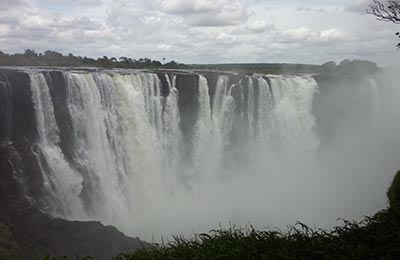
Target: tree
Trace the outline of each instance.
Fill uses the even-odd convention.
[[[367,13],[371,14],[377,17],[377,19],[383,21],[392,22],[396,24],[400,24],[400,0],[373,0],[371,4],[369,5],[367,9]],[[395,34],[400,38],[400,31]],[[395,45],[399,48],[400,48],[400,42]]]
[[[166,68],[174,69],[177,69],[179,67],[177,62],[173,61],[171,61],[167,63],[164,65]]]
[[[25,56],[30,57],[34,57],[38,56],[36,52],[34,50],[30,49],[26,49],[24,53]]]
[[[328,62],[327,62],[321,65],[321,68],[323,72],[334,72],[336,69],[336,63],[334,61],[330,61]]]
[[[60,58],[64,55],[63,54],[55,51],[48,50],[44,52],[45,57],[46,56]]]
[[[376,16],[378,20],[393,22],[393,23],[400,24],[400,0],[384,0],[386,1],[373,0],[371,4],[368,6],[367,13],[372,14]]]

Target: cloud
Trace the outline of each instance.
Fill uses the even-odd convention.
[[[324,8],[318,8],[304,7],[300,7],[296,9],[296,11],[301,12],[326,12],[328,11]]]
[[[369,3],[370,5],[372,1],[370,0],[351,0],[351,3],[345,7],[345,10],[349,12],[352,12],[362,14],[366,14],[366,8],[367,10]]]
[[[242,24],[246,22],[248,18],[248,13],[243,10],[237,10],[233,10],[225,11],[218,13],[211,13],[189,16],[191,17],[184,17],[185,21],[192,26],[202,26],[217,27],[221,27],[233,25],[238,25]]]
[[[78,4],[86,5],[91,6],[95,5],[99,6],[97,5],[101,5],[103,4],[102,0],[77,0]]]
[[[19,7],[23,6],[27,4],[24,0],[1,0],[0,3],[0,9],[1,11],[5,11],[10,9],[12,8]]]
[[[165,0],[150,0],[147,5],[156,10],[172,15],[176,15],[182,17],[186,23],[192,26],[205,26],[214,27],[244,24],[250,15],[246,1],[240,0]]]
[[[216,40],[223,42],[231,43],[237,40],[237,37],[231,35],[226,33],[220,33],[216,38]]]
[[[282,32],[283,39],[288,42],[293,42],[304,41],[315,35],[310,29],[304,26],[298,28],[286,30]]]
[[[0,24],[0,37],[3,37],[9,34],[10,30],[9,26]]]
[[[218,0],[153,0],[152,3],[153,7],[157,8],[167,13],[178,14],[190,14],[197,13],[212,12],[216,12],[224,7],[230,1]]]
[[[71,5],[90,6],[99,6],[103,4],[103,0],[38,0],[41,2],[45,4],[60,5],[60,4],[67,5]]]
[[[334,28],[330,29],[324,30],[320,32],[320,38],[323,40],[344,40],[347,38],[344,32],[340,29],[337,28]]]
[[[87,17],[78,17],[80,18],[72,17],[64,17],[54,21],[51,25],[51,27],[61,29],[72,29],[77,30],[75,29],[90,30],[94,30],[99,29],[100,26]]]
[[[256,33],[262,33],[268,30],[270,30],[274,28],[275,27],[275,23],[271,22],[267,22],[264,20],[256,20],[248,24],[246,28],[250,31]]]

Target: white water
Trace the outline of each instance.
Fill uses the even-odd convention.
[[[92,219],[116,226],[126,233],[149,240],[154,235],[188,234],[193,231],[204,232],[230,221],[242,225],[251,222],[257,226],[293,224],[297,220],[328,226],[333,224],[336,218],[345,216],[336,214],[350,207],[351,202],[344,202],[354,186],[344,184],[342,194],[335,194],[335,188],[341,187],[342,181],[335,179],[335,165],[319,163],[318,156],[319,140],[315,133],[315,119],[312,113],[313,99],[319,87],[311,76],[270,76],[271,87],[264,77],[249,77],[247,86],[240,85],[230,86],[228,76],[220,76],[216,84],[213,102],[210,102],[209,86],[205,77],[199,75],[197,120],[191,137],[192,149],[190,156],[185,154],[178,104],[179,97],[175,75],[165,75],[170,94],[166,97],[161,96],[162,83],[156,74],[143,72],[135,74],[95,73],[82,73],[64,72],[67,93],[66,102],[71,121],[72,149],[72,161],[68,162],[60,149],[60,139],[51,98],[44,76],[40,73],[31,74],[31,85],[39,136],[38,140],[43,176],[51,213],[71,219]],[[349,212],[350,217],[371,209],[369,204],[360,210]],[[237,112],[235,108],[246,103],[248,109]],[[240,91],[239,100],[233,97],[232,91]],[[247,87],[248,99],[244,99],[244,87]],[[372,85],[371,90],[374,96],[378,90]],[[379,101],[374,101],[374,106],[380,106]]]
[[[39,151],[35,151],[43,174],[44,188],[48,191],[50,202],[49,208],[57,215],[71,216],[69,215],[81,216],[83,211],[81,202],[79,199],[79,194],[82,188],[82,178],[75,172],[72,169],[66,160],[59,146],[59,130],[55,119],[53,106],[46,81],[43,74],[30,74],[32,97],[36,114],[38,136],[38,141]],[[44,169],[45,165],[48,165],[48,169]]]

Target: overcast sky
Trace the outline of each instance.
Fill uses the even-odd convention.
[[[394,34],[400,26],[378,21],[371,15],[367,15],[365,9],[372,0],[175,0],[0,0],[0,50],[8,53],[23,52],[24,49],[31,48],[40,52],[50,50],[91,57],[106,56],[113,57],[128,56],[134,58],[146,57],[158,60],[166,59],[187,63],[271,62],[309,63],[318,64],[331,60],[338,62],[346,58],[353,59],[368,59],[376,62],[382,66],[396,64],[400,54],[395,47],[397,40]]]

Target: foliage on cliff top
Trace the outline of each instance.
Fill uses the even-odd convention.
[[[118,58],[105,56],[95,59],[86,57],[76,56],[72,54],[64,55],[58,52],[49,50],[43,53],[39,53],[28,48],[24,53],[7,54],[0,51],[0,66],[47,66],[70,67],[93,67],[114,68],[143,69],[147,68],[156,69],[160,68],[169,69],[174,69],[185,68],[185,65],[172,61],[163,64],[159,61],[146,58],[134,59],[123,56]]]
[[[303,73],[344,75],[342,74],[369,74],[379,72],[380,68],[373,62],[361,60],[344,60],[338,64],[332,61],[320,65],[304,64],[272,63],[242,63],[220,64],[184,64],[171,61],[165,63],[147,58],[134,59],[129,57],[109,57],[105,56],[95,59],[86,57],[76,56],[72,54],[64,55],[58,52],[48,50],[43,53],[39,53],[28,48],[24,53],[8,54],[0,51],[0,66],[33,66],[66,67],[90,67],[113,68],[136,69],[179,69],[202,70],[231,71],[246,75],[253,75],[254,73],[269,74],[296,74]]]

